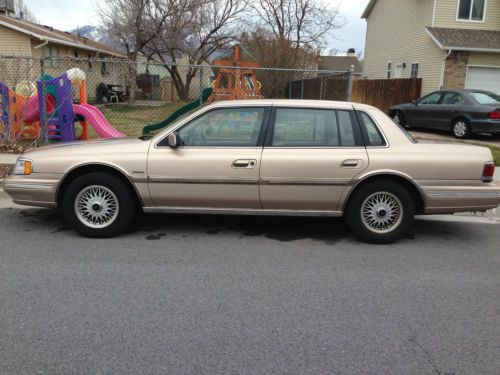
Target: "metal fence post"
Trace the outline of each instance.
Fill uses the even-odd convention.
[[[304,99],[304,79],[302,79],[301,82],[301,99]]]
[[[324,100],[323,99],[324,91],[323,93],[324,87],[324,78],[321,78],[320,83],[320,100]]]
[[[200,108],[203,104],[203,68],[202,66],[199,70],[199,94]]]
[[[352,101],[353,88],[354,72],[354,65],[351,65],[349,72],[348,84],[347,101]]]
[[[40,60],[41,83],[42,91],[40,101],[42,105],[39,109],[40,117],[40,121],[42,141],[43,144],[47,143],[48,139],[48,122],[46,110],[46,93],[47,95],[46,87],[45,78],[44,80],[45,72],[45,61],[43,57]]]

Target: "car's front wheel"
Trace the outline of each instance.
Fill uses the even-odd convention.
[[[465,139],[470,137],[471,135],[471,130],[469,122],[465,119],[459,118],[461,119],[454,120],[452,124],[452,133],[456,138],[461,139]]]
[[[81,176],[74,180],[68,187],[63,198],[63,210],[67,219],[77,231],[87,237],[100,238],[105,238],[114,236],[121,233],[128,227],[135,215],[136,207],[134,198],[128,187],[118,178],[112,175],[104,173],[97,172]]]
[[[361,186],[353,195],[349,201],[346,210],[346,220],[354,235],[358,238],[366,242],[383,244],[394,242],[406,233],[410,228],[413,222],[414,212],[414,205],[412,197],[406,189],[398,183],[391,181],[374,181]]]

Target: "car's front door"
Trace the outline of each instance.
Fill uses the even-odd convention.
[[[278,107],[273,109],[272,124],[267,134],[262,157],[260,194],[263,208],[273,210],[337,211],[342,194],[353,178],[368,166],[368,159],[352,107],[346,105],[345,109],[323,109]]]
[[[149,186],[151,197],[157,206],[164,207],[195,208],[230,208],[257,209],[261,208],[259,196],[259,173],[260,169],[263,137],[263,125],[270,109],[250,106],[237,108],[218,108],[208,111],[176,130],[179,146],[175,148],[169,147],[166,138],[151,147],[148,159],[148,168]]]
[[[429,128],[433,128],[433,120],[431,112],[439,106],[439,102],[442,95],[442,92],[434,92],[417,101],[413,106],[406,111],[407,121],[409,125],[416,127]]]

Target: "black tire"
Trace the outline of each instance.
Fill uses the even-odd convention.
[[[402,111],[398,110],[397,110],[392,114],[392,118],[395,123],[399,125],[404,127],[408,127],[405,117]]]
[[[469,121],[467,119],[463,118],[458,118],[453,121],[451,127],[451,132],[453,136],[459,139],[466,139],[471,137],[472,133]]]
[[[135,198],[129,188],[118,178],[110,174],[98,172],[83,175],[74,180],[68,187],[63,196],[63,211],[67,219],[74,228],[81,234],[87,237],[98,238],[107,238],[115,236],[123,232],[131,223],[137,211],[137,206]],[[95,222],[91,222],[93,217],[96,221],[99,216],[104,223]],[[81,205],[81,209],[77,209],[77,199]],[[88,216],[89,212],[96,216]],[[92,194],[98,194],[98,196],[92,196]],[[105,221],[109,216],[109,220]]]
[[[380,244],[386,244],[394,242],[404,235],[411,227],[413,222],[415,210],[413,200],[409,192],[402,186],[395,182],[387,180],[379,180],[377,181],[369,182],[359,187],[353,194],[349,200],[346,210],[345,217],[348,225],[355,236],[359,239],[366,242]],[[390,205],[371,206],[373,199],[382,198],[385,196]],[[392,225],[383,230],[374,228],[377,224],[386,220],[393,221]],[[399,215],[396,214],[398,205],[399,207]],[[367,209],[368,213],[363,214]]]

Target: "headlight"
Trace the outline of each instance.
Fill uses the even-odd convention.
[[[22,158],[18,158],[15,165],[13,173],[16,175],[29,175],[32,173],[33,169],[33,164],[32,160]]]

